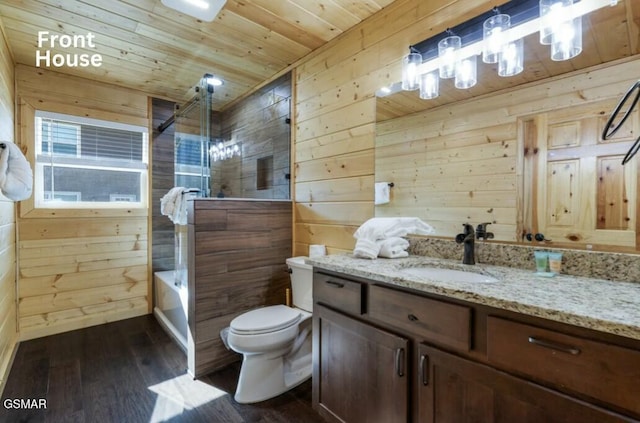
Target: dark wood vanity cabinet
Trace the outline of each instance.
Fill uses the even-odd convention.
[[[640,342],[492,308],[394,287],[363,279],[318,270],[314,271],[313,406],[329,422],[500,423],[574,423],[638,422],[640,418]]]
[[[320,340],[314,353],[317,360],[313,363],[317,371],[314,376],[318,382],[314,390],[314,395],[318,412],[328,421],[339,422],[378,422],[383,423],[408,421],[408,405],[409,379],[408,368],[409,340],[372,326],[320,305],[314,307],[314,317],[317,323],[313,328]]]
[[[633,421],[605,410],[490,367],[425,345],[419,345],[419,356],[422,363],[418,386],[418,417],[416,421],[420,423],[465,423],[469,422],[490,423],[607,423]]]

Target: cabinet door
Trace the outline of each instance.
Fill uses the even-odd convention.
[[[333,311],[317,304],[314,308],[314,405],[320,414],[329,421],[344,422],[362,422],[373,423],[406,422],[408,418],[408,395],[409,379],[407,371],[409,360],[408,340]]]
[[[428,346],[419,345],[419,365],[418,369],[419,423],[465,423],[472,422],[485,423],[489,422],[498,423],[601,423],[634,421],[624,417],[496,370],[490,367],[470,361]]]

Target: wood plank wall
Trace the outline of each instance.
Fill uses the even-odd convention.
[[[221,113],[221,136],[223,140],[241,143],[243,156],[212,163],[212,197],[222,190],[225,196],[239,198],[290,199],[290,154],[290,125],[285,120],[290,117],[291,85],[291,74],[287,73]],[[265,159],[264,163],[269,163],[269,156],[272,160],[269,167],[264,173],[263,178],[258,178],[258,159]],[[263,185],[259,179],[263,179]]]
[[[376,103],[374,93],[380,87],[395,81],[400,74],[400,58],[407,53],[407,47],[442,31],[455,22],[463,21],[493,7],[494,3],[482,0],[459,2],[448,0],[426,1],[416,0],[398,0],[327,45],[295,69],[295,122],[294,131],[295,153],[295,196],[294,255],[307,255],[309,244],[326,244],[329,253],[351,250],[355,243],[352,235],[359,225],[374,215],[373,195],[375,159]]]
[[[29,339],[150,313],[150,293],[148,257],[148,209],[35,209],[32,200],[20,202],[18,223],[19,275],[18,283],[19,303],[19,326],[21,339]],[[115,121],[149,127],[148,98],[143,93],[98,82],[61,74],[49,70],[19,65],[16,69],[17,93],[20,103],[20,139],[28,148],[27,156],[33,164],[34,139],[33,110],[37,109]]]
[[[281,304],[285,302],[285,289],[291,287],[285,259],[291,257],[292,229],[292,206],[289,200],[239,200],[214,198],[189,201],[188,215],[189,227],[189,274],[188,278],[189,300],[188,311],[189,341],[188,364],[190,373],[196,377],[207,374],[242,358],[239,354],[229,351],[224,347],[219,334],[222,329],[228,326],[233,318],[249,310],[266,305]]]
[[[479,0],[426,2],[418,0],[399,0],[318,51],[295,69],[295,193],[294,254],[307,255],[309,244],[326,244],[330,253],[351,250],[355,242],[351,235],[363,221],[375,215],[417,214],[423,207],[430,207],[440,233],[450,236],[458,232],[458,219],[483,220],[488,215],[498,223],[491,228],[500,238],[513,240],[516,226],[516,122],[518,117],[535,111],[586,103],[610,96],[619,96],[628,85],[628,77],[637,78],[637,61],[623,66],[627,73],[618,73],[619,68],[601,71],[596,78],[587,69],[562,82],[510,91],[488,105],[481,99],[435,110],[410,118],[395,120],[384,127],[389,145],[386,152],[395,156],[380,161],[380,175],[376,170],[376,103],[374,91],[400,78],[400,60],[410,46],[494,6],[491,2]],[[396,206],[373,208],[373,182],[400,178],[394,189]],[[434,151],[433,161],[426,163],[424,157],[425,137],[433,137],[440,128],[443,136],[435,142],[448,141],[464,155],[458,158],[446,158],[448,151],[429,144]],[[477,177],[466,178],[455,168],[470,168]],[[443,191],[442,183],[462,183],[451,192]],[[489,144],[480,142],[486,129],[495,140]],[[438,159],[446,177],[438,179]],[[466,162],[476,154],[481,154],[480,161]],[[412,194],[422,198],[420,202],[411,202]],[[548,93],[549,88],[557,89],[556,93]],[[436,172],[436,181],[428,180]],[[426,135],[418,135],[419,127]],[[424,156],[416,160],[418,151]]]
[[[16,300],[16,246],[15,203],[10,201],[0,194],[0,392],[2,392],[9,372],[14,350],[17,343]],[[2,24],[0,20],[0,141],[14,141],[14,108],[15,100],[14,77],[14,66],[12,56],[2,30]]]

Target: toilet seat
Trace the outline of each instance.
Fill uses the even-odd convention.
[[[302,316],[299,310],[283,305],[275,305],[256,309],[245,313],[233,319],[230,324],[230,330],[239,335],[256,335],[279,331],[298,324],[301,320]]]

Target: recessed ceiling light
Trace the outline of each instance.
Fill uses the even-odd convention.
[[[220,78],[210,74],[205,74],[206,81],[209,85],[214,86],[219,86],[223,85],[223,80]]]
[[[161,0],[162,4],[183,13],[197,18],[204,21],[211,22],[218,14],[227,1],[225,0]]]

